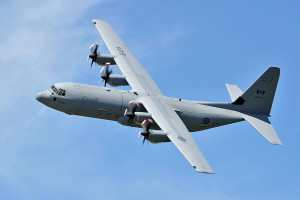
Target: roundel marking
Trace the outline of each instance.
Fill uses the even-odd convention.
[[[204,118],[203,120],[203,124],[208,124],[209,122],[209,118]]]

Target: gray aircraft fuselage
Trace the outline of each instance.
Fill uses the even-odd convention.
[[[67,114],[83,116],[96,118],[116,121],[126,126],[141,127],[140,124],[146,118],[140,117],[135,117],[133,121],[134,122],[128,121],[128,117],[123,115],[127,107],[128,109],[128,103],[132,100],[138,102],[139,94],[133,91],[128,91],[77,83],[66,82],[64,83],[58,83],[45,91],[41,92],[36,96],[37,100],[49,107]],[[231,110],[204,105],[198,101],[183,100],[162,96],[159,98],[173,107],[186,126],[189,131],[193,132],[220,126],[237,122],[244,120],[241,113]],[[141,104],[136,111],[143,113],[147,112]],[[152,129],[160,129],[155,123]]]

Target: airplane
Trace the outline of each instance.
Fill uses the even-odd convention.
[[[197,172],[202,173],[214,174],[214,172],[201,152],[190,133],[234,123],[246,120],[264,137],[272,144],[282,145],[269,119],[272,105],[280,73],[280,69],[276,67],[270,67],[244,92],[237,86],[230,84],[226,84],[232,102],[222,103],[195,101],[173,98],[165,96],[131,52],[126,45],[114,30],[111,25],[104,21],[94,19],[93,23],[102,37],[111,54],[109,55],[98,53],[99,43],[94,44],[90,48],[91,54],[87,57],[92,60],[91,67],[95,62],[99,65],[104,65],[101,71],[101,77],[105,82],[105,87],[70,82],[56,83],[46,90],[37,94],[36,99],[40,102],[49,107],[67,114],[110,120],[116,121],[121,124],[127,126],[143,128],[139,135],[144,137],[143,142],[148,141],[152,143],[157,143],[172,142],[188,161]],[[122,75],[113,74],[110,65],[117,65],[122,73]],[[130,85],[131,90],[121,90],[110,87],[106,87],[106,83],[114,87]]]

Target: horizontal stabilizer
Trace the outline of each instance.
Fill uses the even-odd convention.
[[[250,114],[243,114],[243,118],[247,121],[262,135],[272,144],[282,145],[280,144],[282,144],[275,131],[269,120],[267,115],[254,114],[248,115]]]
[[[226,84],[226,86],[232,101],[233,102],[244,93],[242,91],[238,86],[230,84]]]

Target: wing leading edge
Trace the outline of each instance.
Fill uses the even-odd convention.
[[[125,75],[127,81],[133,90],[141,92],[153,93],[162,95],[161,91],[152,79],[127,47],[126,45],[114,30],[107,22],[100,20],[93,20],[96,27],[103,39],[110,52],[115,56],[115,60],[123,75]]]
[[[152,117],[162,130],[167,133],[169,138],[178,149],[190,163],[197,172],[204,173],[214,174],[214,173],[189,132],[186,127],[173,108],[158,98],[149,96],[146,96],[139,99],[143,104]]]
[[[96,27],[102,37],[110,52],[115,56],[115,60],[123,75],[125,75],[127,81],[134,91],[138,92],[139,97],[138,101],[140,101],[151,115],[152,117],[162,130],[167,133],[169,138],[195,169],[197,171],[201,173],[214,173],[190,134],[186,127],[173,108],[161,100],[162,94],[160,90],[155,83],[127,47],[118,35],[107,22],[100,20],[93,20]]]

